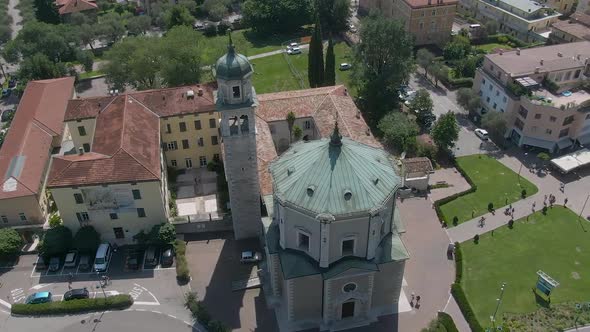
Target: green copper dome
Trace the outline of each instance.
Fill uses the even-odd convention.
[[[220,58],[218,60],[216,64],[216,77],[226,80],[240,80],[249,74],[253,72],[252,66],[248,60],[246,56],[235,52],[235,49],[231,39],[231,33],[228,31],[229,39],[228,52]]]
[[[394,166],[392,157],[384,150],[366,145],[347,138],[342,138],[336,128],[332,137],[314,141],[297,143],[270,165],[275,197],[284,204],[292,205],[317,214],[327,213],[335,216],[362,213],[378,210],[386,204],[401,185],[401,179]]]

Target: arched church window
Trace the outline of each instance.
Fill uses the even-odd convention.
[[[231,136],[237,135],[239,134],[238,127],[238,118],[236,117],[230,117],[228,120],[229,127]]]
[[[233,98],[240,98],[240,88],[239,86],[236,86],[232,87]]]
[[[243,115],[241,116],[240,117],[240,129],[242,133],[248,133],[249,131],[249,124],[248,117],[247,115]]]
[[[348,283],[343,286],[343,292],[348,293],[356,290],[357,286],[355,283]]]

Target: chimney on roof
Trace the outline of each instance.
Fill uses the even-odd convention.
[[[203,96],[204,92],[204,91],[203,89],[199,87],[198,91],[197,92],[198,96]]]
[[[516,50],[516,54],[520,56],[520,50],[521,52],[520,48],[517,48]]]
[[[581,59],[581,55],[579,54],[577,54],[576,57],[577,60],[580,60]]]
[[[544,64],[544,60],[542,58],[540,61],[540,65],[543,65]]]
[[[78,155],[80,155],[80,156],[84,154],[84,149],[83,147],[79,147],[78,150]]]
[[[535,67],[535,71],[533,72],[538,73],[540,72],[540,67]]]
[[[194,92],[193,90],[189,90],[186,92],[186,96],[187,100],[195,99],[194,98]]]
[[[344,95],[348,95],[348,92],[346,87],[344,90]]]
[[[361,113],[359,109],[356,113],[356,118],[359,119],[361,118]]]
[[[503,49],[499,49],[499,55],[503,55]]]
[[[557,53],[558,57],[563,57],[563,54],[560,52]]]
[[[101,107],[101,103],[99,101],[98,103],[98,107]]]
[[[162,95],[162,100],[165,100],[166,99],[165,95]]]

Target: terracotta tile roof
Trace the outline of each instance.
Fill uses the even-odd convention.
[[[135,99],[130,95],[116,96],[98,115],[96,121],[95,135],[92,146],[92,152],[79,155],[68,155],[55,157],[49,179],[48,187],[58,187],[144,181],[157,180],[161,179],[160,148],[159,123],[158,116]]]
[[[428,172],[432,172],[433,168],[431,161],[425,157],[419,157],[415,158],[402,159],[402,163],[406,172],[407,173]]]
[[[458,3],[458,0],[444,0],[437,4],[437,0],[404,0],[407,4],[413,8],[430,7],[432,7],[454,5]]]
[[[566,33],[572,35],[580,40],[590,40],[590,28],[587,26],[580,23],[575,22],[563,21],[558,21],[552,24],[553,30],[558,30]]]
[[[161,117],[214,111],[216,108],[213,95],[213,91],[217,88],[215,83],[209,83],[190,86],[132,92],[127,94]],[[66,121],[78,120],[88,118],[93,118],[97,116],[101,110],[105,109],[115,97],[109,96],[102,97],[92,97],[72,100],[68,105],[66,116]],[[194,97],[189,99],[186,92],[193,91]],[[202,89],[203,94],[199,96],[199,89]]]
[[[590,15],[584,13],[576,12],[571,15],[571,19],[580,23],[587,26],[590,26]]]
[[[68,14],[76,12],[80,12],[88,10],[98,9],[98,6],[95,1],[91,0],[58,0],[54,3],[60,8],[58,10],[60,15]]]
[[[0,199],[34,195],[38,193],[45,176],[45,170],[51,154],[53,138],[61,136],[64,116],[68,99],[72,98],[74,91],[74,77],[28,82],[7,135],[0,151],[0,176],[3,176],[3,185],[0,191]]]
[[[267,122],[284,121],[289,112],[293,112],[297,118],[313,118],[315,125],[319,132],[321,137],[327,137],[332,133],[335,121],[337,119],[343,136],[349,137],[356,141],[372,146],[381,148],[382,146],[374,137],[355,104],[344,86],[335,86],[258,95],[259,105],[256,112],[258,168],[261,194],[266,195],[272,194],[272,183],[268,168],[268,163],[278,157]]]

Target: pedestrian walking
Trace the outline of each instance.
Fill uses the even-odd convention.
[[[419,305],[421,298],[421,297],[419,294],[416,298],[416,304]]]
[[[534,210],[536,206],[536,202],[533,202],[532,205],[533,210]]]

